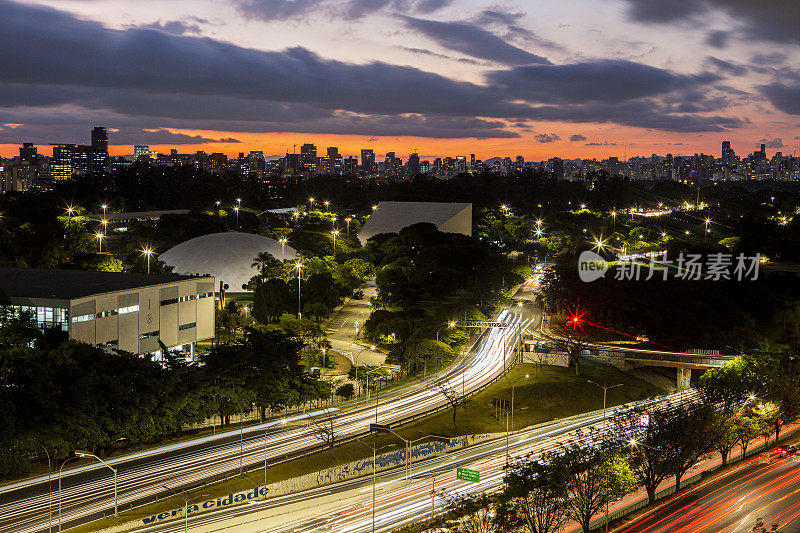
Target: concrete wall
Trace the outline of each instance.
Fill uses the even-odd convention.
[[[569,366],[569,356],[565,354],[553,353],[523,352],[522,359],[522,363],[529,363],[547,365],[567,367]]]
[[[439,230],[443,232],[456,233],[460,233],[465,235],[472,236],[472,206],[471,204],[452,218],[439,226]]]
[[[159,339],[168,347],[172,347],[210,338],[214,335],[215,310],[213,292],[214,283],[213,278],[201,278],[184,280],[137,289],[99,294],[72,300],[69,305],[69,338],[95,345],[107,344],[132,353],[150,353],[160,350]],[[95,318],[91,320],[73,323],[72,317],[115,311],[135,305],[140,306],[138,311]],[[182,298],[187,300],[161,305],[162,301]],[[199,298],[195,296],[211,292],[209,297]],[[180,329],[180,325],[197,324],[192,327]],[[156,335],[150,336],[155,331]]]

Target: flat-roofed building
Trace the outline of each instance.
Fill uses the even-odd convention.
[[[193,356],[195,342],[213,338],[215,321],[214,278],[210,276],[150,275],[146,274],[0,267],[0,289],[9,297],[14,313],[30,312],[40,329],[60,329],[67,332],[70,338],[100,347],[118,349],[138,354],[154,354],[157,358],[161,356],[160,341],[169,349]]]
[[[422,222],[433,223],[441,232],[459,233],[472,236],[472,203],[408,202],[379,202],[376,208],[367,220],[357,236],[363,245],[369,238],[382,233],[397,233],[404,228]]]

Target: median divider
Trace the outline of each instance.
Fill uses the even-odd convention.
[[[266,485],[257,485],[250,489],[194,503],[185,508],[171,509],[103,530],[107,533],[127,531],[136,528],[158,524],[175,519],[184,518],[185,509],[191,515],[235,505],[299,492],[370,475],[374,472],[382,472],[405,466],[409,458],[406,448],[377,455],[374,464],[372,457],[366,458],[301,476],[280,481]],[[410,463],[439,456],[443,454],[497,438],[502,434],[497,434],[482,434],[452,437],[448,443],[438,442],[423,443],[410,448]]]

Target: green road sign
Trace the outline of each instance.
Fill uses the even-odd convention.
[[[457,468],[457,479],[466,481],[475,482],[479,482],[480,476],[479,471],[463,468]]]

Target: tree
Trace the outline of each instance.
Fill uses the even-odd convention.
[[[672,455],[669,449],[664,450],[657,448],[669,434],[666,430],[667,426],[661,422],[669,417],[668,410],[661,406],[656,406],[648,410],[642,408],[625,411],[617,415],[613,425],[620,430],[619,438],[634,441],[626,449],[630,467],[639,485],[644,486],[648,494],[650,503],[655,502],[655,493],[657,488],[672,472]],[[637,431],[641,414],[649,415],[650,423],[646,428]]]
[[[498,512],[506,529],[511,530],[522,527],[530,533],[558,533],[567,522],[568,518],[564,502],[565,494],[563,482],[559,471],[550,464],[537,461],[511,463],[504,479],[505,486],[501,498],[505,512]]]
[[[291,296],[289,287],[287,283],[281,279],[275,278],[257,283],[253,295],[252,315],[260,323],[265,324],[278,320],[284,312],[289,312],[291,304]]]
[[[251,264],[251,268],[256,268],[262,276],[266,276],[269,271],[281,266],[281,262],[271,255],[269,252],[264,251],[258,253]]]
[[[338,435],[336,425],[336,421],[334,413],[327,409],[325,409],[322,414],[312,419],[312,431],[315,437],[324,443],[329,450],[331,458],[333,456],[333,451]]]
[[[458,391],[457,388],[440,381],[435,384],[438,392],[444,396],[448,403],[452,408],[452,419],[454,427],[455,427],[458,408],[468,403],[470,400],[464,391]]]
[[[470,496],[463,496],[452,498],[447,504],[447,519],[457,521],[455,531],[459,533],[496,533],[498,522],[498,517],[493,508],[496,506],[496,497],[488,494],[478,494]]]
[[[562,445],[554,451],[545,455],[544,461],[551,463],[563,488],[565,514],[580,525],[586,533],[590,532],[590,523],[593,516],[598,513],[609,503],[627,494],[635,484],[635,478],[625,456],[617,450],[605,448],[604,443],[598,439],[598,435],[594,434],[585,439],[579,439],[575,442]]]
[[[715,439],[718,435],[712,430],[715,412],[714,406],[701,403],[694,404],[684,404],[672,407],[669,416],[662,417],[657,422],[663,425],[662,431],[661,450],[668,448],[672,459],[671,470],[675,477],[676,491],[680,490],[680,482],[684,474],[704,456],[714,450],[718,443]]]
[[[336,389],[336,395],[344,399],[344,400],[348,400],[354,396],[355,392],[354,385],[351,383],[347,383],[340,386]]]

